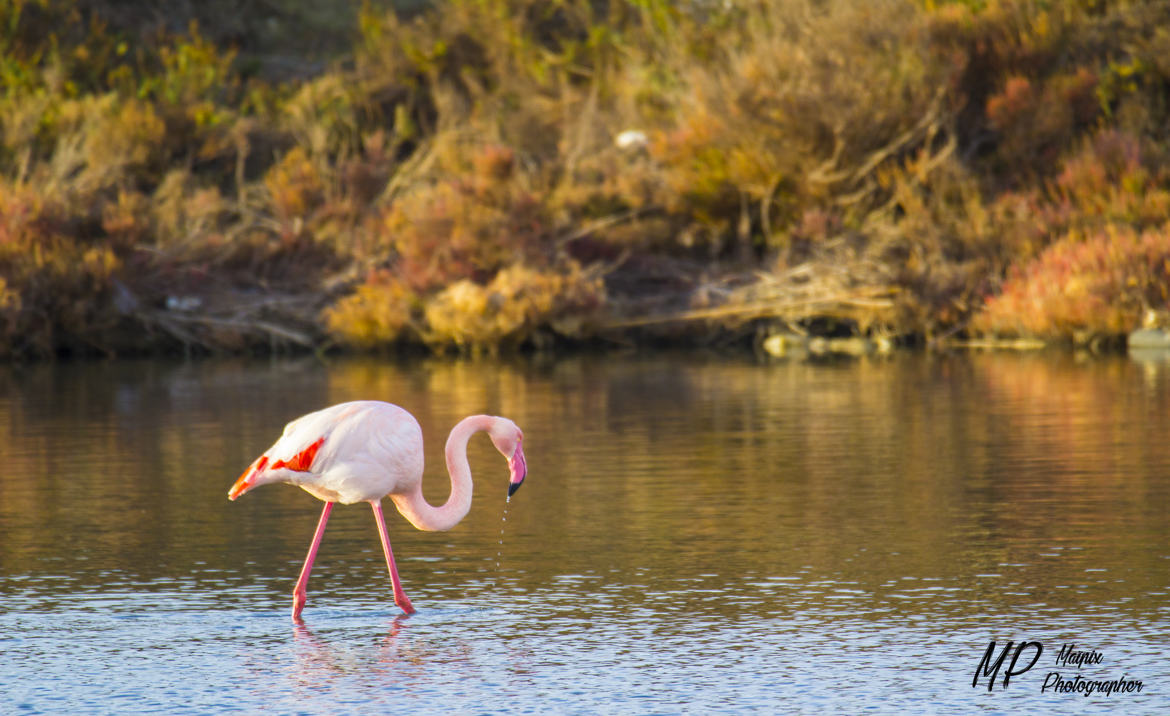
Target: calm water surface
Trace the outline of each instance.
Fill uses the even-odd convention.
[[[689,713],[761,711],[796,713],[1042,711],[1153,713],[1170,710],[1170,366],[1162,359],[978,355],[814,364],[669,357],[515,362],[120,362],[0,368],[0,713],[386,712]],[[296,488],[269,485],[231,504],[226,489],[291,418],[328,404],[359,398],[387,399],[413,411],[427,435],[427,496],[440,503],[448,491],[441,450],[448,429],[466,413],[506,414],[524,427],[530,479],[506,505],[507,466],[482,436],[471,445],[477,492],[470,516],[449,533],[420,533],[389,509],[390,530],[404,583],[419,612],[404,619],[394,606],[371,512],[364,504],[335,509],[312,577],[303,627],[289,622],[290,595],[321,504]],[[1044,650],[1035,667],[1001,686],[1009,655],[992,692],[971,680],[990,641],[1038,641]],[[1065,679],[1142,680],[1142,692],[1086,696],[1040,690],[1053,671]],[[1055,662],[1063,643],[1100,653],[1102,662],[1080,667]]]

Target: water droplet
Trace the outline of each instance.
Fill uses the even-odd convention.
[[[498,542],[500,548],[497,552],[496,563],[496,568],[497,574],[500,570],[504,533],[507,517],[507,502],[510,502],[510,495],[506,499],[506,504],[503,512]]]

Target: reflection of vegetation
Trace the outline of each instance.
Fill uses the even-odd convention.
[[[409,19],[365,9],[348,60],[296,82],[275,84],[206,21],[179,34],[141,34],[101,2],[29,0],[0,4],[0,354],[190,345],[235,349],[276,344],[376,346],[405,342],[478,351],[645,325],[651,317],[703,316],[703,330],[766,320],[928,337],[962,331],[1052,336],[1126,331],[1147,310],[1167,307],[1170,185],[1165,165],[1170,11],[1162,4],[767,0],[752,4],[511,0],[452,0]],[[1103,262],[1110,277],[1086,287],[1080,274]]]

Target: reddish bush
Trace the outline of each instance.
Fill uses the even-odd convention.
[[[1078,335],[1114,335],[1130,331],[1137,327],[1144,312],[1150,308],[1165,309],[1170,299],[1170,223],[1141,234],[1127,227],[1111,227],[1086,238],[1071,233],[1046,249],[1034,260],[1011,271],[1000,294],[989,299],[972,325],[976,331],[1001,335],[1057,338]]]

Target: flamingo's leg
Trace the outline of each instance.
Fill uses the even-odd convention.
[[[370,503],[373,509],[393,587],[395,603],[407,614],[413,614],[415,610],[402,587],[389,540],[380,501],[375,500]]]
[[[295,623],[302,623],[300,615],[306,601],[306,587],[319,546],[332,508],[335,503],[326,501],[322,512],[305,562],[293,592],[293,601],[292,618]]]

